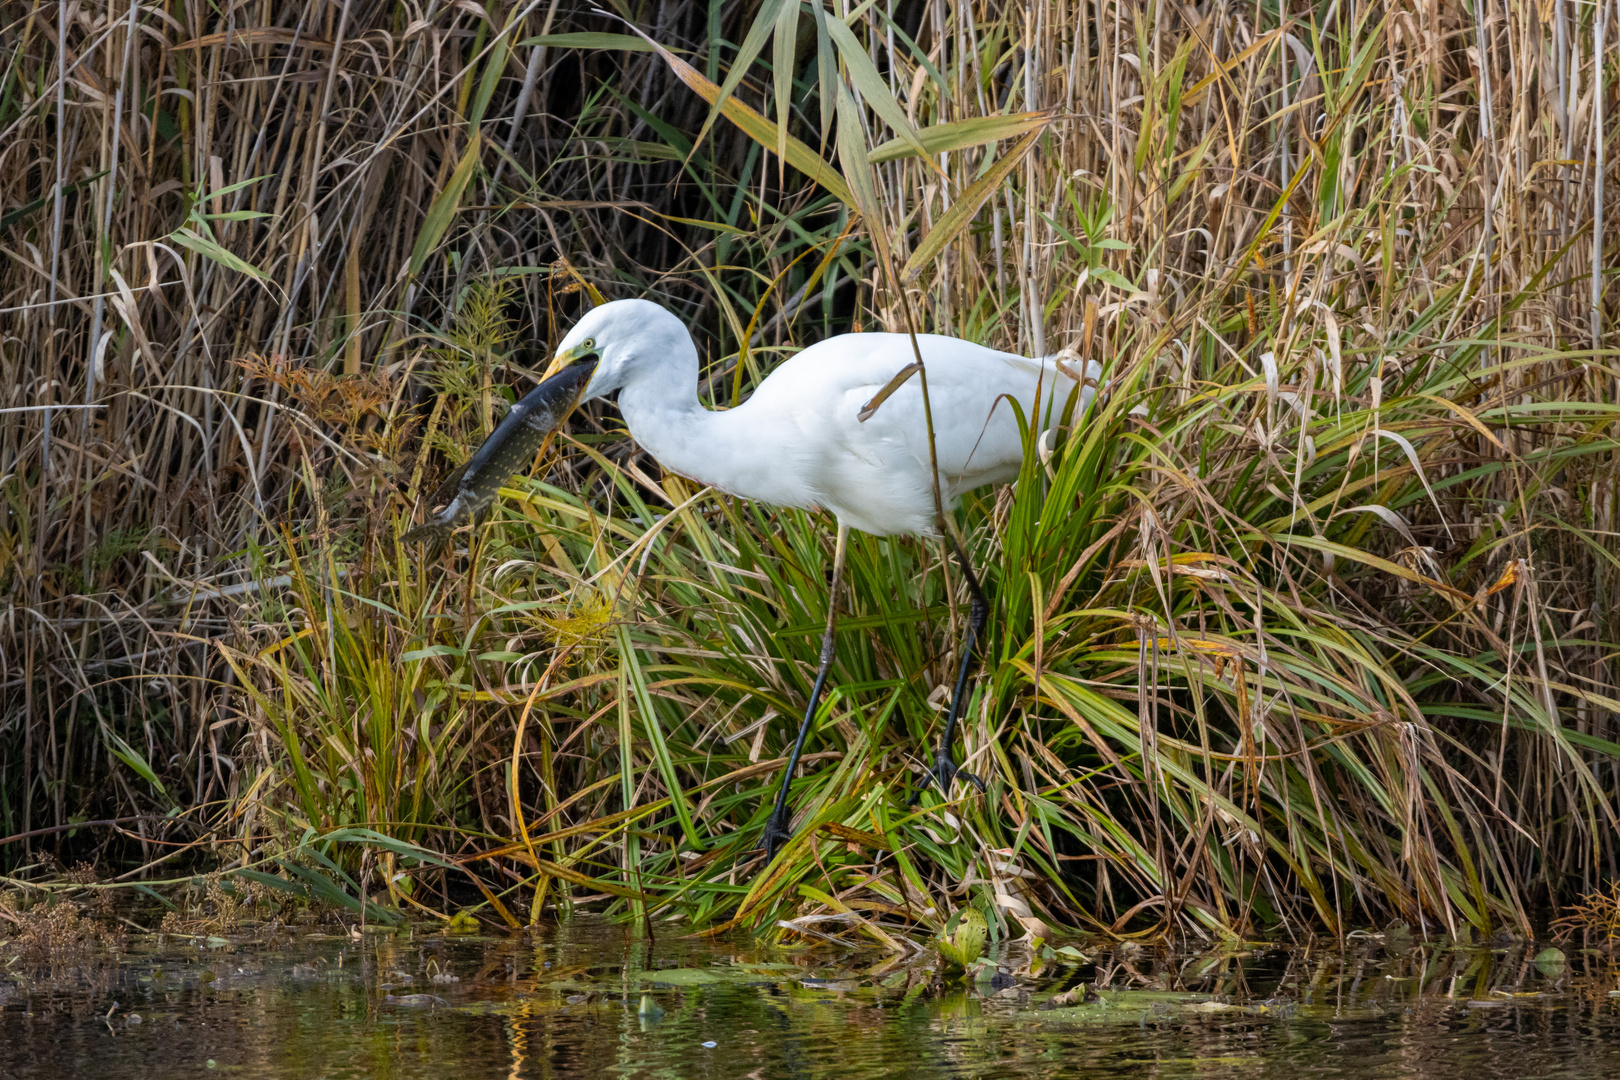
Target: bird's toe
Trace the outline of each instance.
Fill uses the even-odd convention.
[[[789,814],[782,808],[773,812],[767,821],[763,834],[762,845],[766,853],[767,862],[771,861],[775,855],[791,838],[792,833]]]
[[[941,748],[936,755],[935,768],[929,775],[938,788],[942,798],[949,800],[954,780],[959,779],[971,782],[982,795],[987,791],[984,781],[974,774],[956,766],[947,749]]]
[[[957,777],[970,782],[976,787],[981,795],[987,794],[987,787],[985,782],[975,774],[967,771],[958,769],[956,773]]]

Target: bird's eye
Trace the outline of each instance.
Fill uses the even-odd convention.
[[[582,344],[582,349],[587,350],[593,350],[596,346],[595,338],[587,338]]]

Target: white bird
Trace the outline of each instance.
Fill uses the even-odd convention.
[[[480,477],[477,466],[453,476],[437,498],[452,504],[418,535],[444,530],[481,499],[484,506],[520,454],[502,453],[502,430],[535,446],[566,414],[575,394],[583,401],[618,393],[618,408],[632,436],[663,468],[735,496],[787,507],[829,511],[838,523],[828,616],[816,678],[763,840],[768,859],[791,836],[788,788],[833,660],[836,601],[850,528],[880,535],[946,536],[961,565],[973,602],[951,706],[932,775],[944,795],[959,772],[949,753],[970,669],[989,610],[978,579],[936,502],[935,487],[947,508],[964,492],[1017,477],[1025,447],[1009,398],[1033,421],[1038,392],[1042,416],[1058,417],[1078,385],[1076,420],[1090,403],[1101,367],[1091,362],[1083,378],[1055,358],[1032,359],[941,335],[893,333],[854,333],[835,336],[802,350],[770,373],[743,404],[728,410],[709,410],[698,401],[699,355],[687,328],[673,313],[649,300],[611,301],[590,311],[564,337],[542,383],[518,407],[528,421],[510,415],[468,464],[494,462],[503,475]],[[926,414],[922,377],[891,385],[921,355],[928,397]],[[932,455],[927,431],[930,414],[935,435]]]

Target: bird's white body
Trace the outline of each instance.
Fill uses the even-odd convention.
[[[665,468],[737,496],[781,506],[828,509],[843,524],[875,535],[937,533],[921,380],[913,376],[862,423],[857,414],[915,356],[910,337],[902,334],[866,333],[835,336],[803,350],[772,371],[746,402],[730,410],[708,410],[697,399],[699,357],[688,331],[672,313],[650,301],[624,300],[600,306],[586,315],[558,346],[561,352],[593,342],[602,358],[583,396],[600,397],[618,389],[620,410],[634,439]],[[1015,478],[1024,454],[1011,399],[1016,399],[1028,419],[1039,397],[1042,413],[1058,414],[1076,384],[1053,359],[1035,360],[939,335],[918,335],[917,346],[926,368],[942,494],[948,501],[980,485]],[[1081,387],[1081,410],[1089,403],[1094,390]]]

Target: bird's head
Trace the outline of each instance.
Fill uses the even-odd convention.
[[[565,335],[545,374],[546,378],[594,356],[597,365],[580,399],[584,401],[608,395],[627,386],[643,369],[668,366],[671,360],[690,355],[694,370],[687,378],[695,378],[696,351],[686,327],[669,311],[653,301],[631,299],[608,302],[591,310]]]

